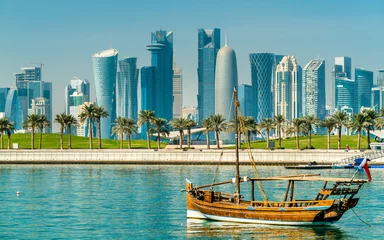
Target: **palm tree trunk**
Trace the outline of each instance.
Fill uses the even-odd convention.
[[[158,149],[160,149],[160,129],[158,129],[158,135],[157,139],[158,145]]]
[[[219,139],[219,135],[217,131],[216,132],[216,137],[217,149],[220,149]]]
[[[329,129],[328,132],[328,149],[330,149],[331,135],[330,137],[331,133],[331,129]]]
[[[241,133],[239,130],[238,137],[238,145],[241,150]]]
[[[269,132],[270,131],[266,130],[266,138],[267,146],[267,150],[269,147]]]
[[[340,126],[338,129],[338,149],[341,149],[341,131],[342,127]]]
[[[278,135],[279,139],[279,149],[281,149],[281,129],[279,129],[278,133],[279,137]]]
[[[299,133],[300,132],[296,131],[296,148],[299,149],[300,149],[299,142]]]
[[[61,125],[60,130],[60,148],[62,151],[63,147],[63,128]]]
[[[92,149],[92,136],[93,138],[92,134],[93,136],[92,130],[92,126],[93,128],[92,124],[92,120],[90,119],[89,119],[89,123],[88,124],[89,128],[89,132],[90,144],[90,149]]]
[[[42,138],[43,132],[41,128],[40,130],[40,134],[39,145],[39,149],[42,149]]]
[[[9,131],[7,131],[8,141],[8,149],[10,149],[10,144],[11,136],[11,132]]]
[[[247,141],[249,150],[251,148],[250,143],[250,133],[248,130],[247,137]]]
[[[191,142],[191,132],[189,128],[188,130],[188,148],[190,148]]]
[[[3,149],[3,138],[4,132],[2,132],[1,135],[1,149]]]
[[[71,149],[71,126],[69,126],[69,141],[68,148]]]
[[[311,146],[311,128],[308,132],[308,147],[310,150]]]
[[[101,118],[98,122],[97,120],[98,126],[98,148],[101,149],[102,148],[101,143]]]
[[[32,141],[31,146],[32,144],[31,149],[34,149],[34,128],[30,129],[32,130],[31,134],[32,136],[31,137]]]
[[[358,142],[357,149],[360,150],[360,146],[361,134],[361,130],[359,130],[358,133]]]
[[[150,141],[149,126],[149,122],[146,123],[147,129],[146,128],[147,134],[147,148],[150,149],[151,148],[150,145]]]
[[[128,136],[128,148],[131,149],[131,138],[129,133]]]
[[[209,136],[209,132],[206,128],[206,135],[207,149],[210,149],[210,141]]]
[[[367,139],[368,149],[370,149],[370,129],[367,129]]]
[[[121,150],[123,147],[123,134],[121,134],[120,148]]]

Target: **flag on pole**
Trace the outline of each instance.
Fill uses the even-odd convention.
[[[364,169],[368,177],[368,181],[371,182],[372,180],[371,175],[369,170],[368,161],[371,161],[365,157],[359,166],[358,169]]]

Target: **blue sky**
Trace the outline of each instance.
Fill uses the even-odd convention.
[[[35,61],[45,63],[43,80],[53,82],[54,100],[54,114],[63,112],[63,102],[64,88],[74,76],[88,79],[93,84],[92,62],[91,58],[92,54],[109,47],[110,42],[119,52],[119,58],[128,57],[138,57],[139,68],[150,64],[150,53],[145,49],[150,40],[150,33],[161,28],[168,31],[173,31],[177,58],[177,65],[183,69],[184,77],[184,106],[196,106],[197,84],[197,28],[210,29],[216,27],[221,28],[224,42],[224,32],[228,33],[228,44],[236,51],[238,64],[239,83],[250,83],[250,69],[248,55],[252,52],[272,52],[278,54],[294,55],[300,65],[304,66],[309,60],[319,57],[326,60],[327,81],[330,80],[330,74],[335,56],[351,56],[353,67],[361,67],[374,71],[384,67],[384,0],[367,0],[363,1],[351,0],[324,0],[320,1],[298,0],[275,0],[199,1],[165,0],[161,1],[145,0],[141,1],[113,0],[106,1],[74,0],[59,1],[33,0],[0,0],[0,88],[15,84],[13,73],[20,72],[20,67],[32,66]]]

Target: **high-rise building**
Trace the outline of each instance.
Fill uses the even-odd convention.
[[[335,106],[339,111],[343,108],[347,108],[352,109],[352,112],[355,113],[357,112],[356,97],[356,85],[354,80],[349,79],[345,77],[336,77],[335,84],[336,84],[335,93]]]
[[[221,47],[220,42],[220,29],[216,28],[212,30],[198,29],[198,66],[197,70],[198,76],[198,94],[197,98],[198,104],[198,113],[199,117],[198,122],[201,124],[202,121],[215,113],[215,74],[217,54]]]
[[[237,64],[235,51],[226,44],[224,47],[220,49],[217,55],[217,60],[215,78],[215,114],[221,114],[227,121],[231,121],[234,117],[233,108],[233,92],[236,87],[237,90],[238,83]],[[220,139],[224,141],[230,142],[234,141],[234,133],[220,133]]]
[[[51,116],[52,115],[51,110],[50,101],[47,99],[43,97],[39,97],[39,98],[32,99],[32,104],[30,114],[36,114],[40,115]],[[44,128],[44,133],[50,133],[51,131],[52,126],[52,122],[50,118],[51,125],[48,127]]]
[[[117,94],[116,98],[117,108],[117,116],[125,117],[133,119],[136,121],[138,120],[138,99],[137,95],[138,89],[138,82],[139,70],[137,67],[137,58],[126,58],[119,61],[119,66],[120,72],[118,72]]]
[[[383,109],[384,105],[384,87],[380,86],[376,87],[373,87],[372,90],[372,105],[376,112],[379,112],[382,107]]]
[[[283,115],[287,120],[291,120],[302,116],[302,68],[298,65],[294,56],[284,56],[284,57],[277,66],[276,69],[274,85],[274,115]]]
[[[326,87],[331,94],[328,94],[327,97],[329,102],[332,109],[336,107],[337,108],[335,101],[336,92],[335,94],[336,86],[336,78],[344,78],[351,79],[352,77],[352,62],[350,57],[335,57],[335,64],[333,68],[331,81]]]
[[[254,101],[255,109],[255,118],[257,122],[261,122],[265,118],[271,118],[273,113],[272,92],[272,87],[273,71],[276,59],[274,53],[251,53],[249,56],[250,58],[252,87],[255,95],[255,103]]]
[[[24,119],[23,111],[19,97],[18,90],[15,88],[13,88],[9,90],[6,100],[5,109],[4,108],[5,114],[5,116],[8,117],[11,122],[14,122],[14,126],[16,130],[18,130],[22,129],[22,123]]]
[[[384,87],[384,69],[378,69],[377,85],[378,86]]]
[[[104,107],[110,116],[106,118],[101,118],[101,138],[107,139],[111,138],[111,128],[116,116],[116,79],[117,67],[118,55],[118,51],[114,49],[109,49],[97,53],[93,55],[93,68],[95,85],[96,95],[96,105]]]
[[[65,91],[65,96],[64,100],[65,104],[65,113],[68,114],[70,113],[70,106],[74,106],[74,105],[70,103],[70,98],[73,93],[77,92],[77,94],[78,94],[82,93],[83,94],[85,103],[90,101],[90,84],[88,80],[86,79],[82,79],[84,80],[74,77],[76,78],[71,80],[69,85],[66,86]]]
[[[373,87],[373,72],[359,68],[355,68],[355,80],[357,88],[357,108],[358,110],[362,108],[363,107],[367,108],[371,108],[372,106],[372,101],[371,103],[372,98],[371,91]]]
[[[173,104],[173,118],[180,118],[182,115],[183,98],[182,85],[183,87],[182,80],[182,70],[181,68],[177,68],[176,64],[176,60],[174,56],[173,73],[173,99],[174,97]]]
[[[161,30],[151,33],[151,44],[147,45],[147,50],[151,52],[151,66],[155,68],[154,86],[152,95],[146,95],[152,98],[154,105],[152,109],[146,109],[155,111],[156,117],[160,117],[169,120],[171,120],[173,116],[173,47],[173,33]],[[147,108],[141,108],[144,110]]]
[[[8,93],[10,89],[11,88],[0,88],[0,112],[5,112],[6,98],[7,100]]]
[[[151,110],[155,109],[155,98],[153,97],[155,94],[156,87],[155,82],[156,84],[156,78],[155,67],[148,66],[146,67],[142,67],[141,70],[141,109],[144,110]],[[141,136],[142,140],[147,138],[146,133],[146,126],[144,123],[141,128]]]
[[[238,99],[240,103],[240,107],[241,113],[243,116],[254,116],[254,96],[252,86],[247,84],[240,84],[238,88]]]
[[[320,118],[321,120],[325,118],[326,114],[326,110],[325,105],[326,105],[325,92],[325,60],[312,60],[304,67],[303,72],[303,87],[302,96],[303,112],[303,116],[313,115]]]

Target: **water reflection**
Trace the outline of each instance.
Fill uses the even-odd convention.
[[[281,226],[254,224],[247,224],[223,222],[211,221],[196,219],[187,219],[187,230],[186,237],[192,239],[199,238],[197,239],[205,238],[210,239],[214,238],[219,239],[225,238],[240,239],[244,239],[244,237],[248,239],[265,239],[276,238],[299,239],[343,239],[347,237],[345,232],[334,226],[312,227],[301,227]]]

